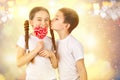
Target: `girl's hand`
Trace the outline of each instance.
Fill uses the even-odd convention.
[[[39,52],[39,56],[46,57],[47,58],[51,57],[51,51],[45,50],[43,50]]]
[[[43,50],[39,52],[39,56],[46,57],[44,58],[49,58],[51,62],[52,66],[52,67],[56,69],[58,67],[58,63],[57,59],[55,55],[56,51],[52,51],[54,52],[47,50]]]
[[[44,42],[43,41],[39,41],[36,46],[36,48],[38,51],[38,52],[42,50],[43,50],[44,46]]]

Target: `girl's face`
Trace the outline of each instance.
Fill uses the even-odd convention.
[[[40,26],[40,27],[44,28],[49,26],[50,17],[48,13],[45,11],[39,11],[38,13],[37,11],[33,19],[34,20],[30,20],[30,24],[31,24],[33,28]]]
[[[58,31],[59,31],[63,30],[65,26],[63,13],[59,11],[58,11],[53,19],[51,23],[51,29]]]

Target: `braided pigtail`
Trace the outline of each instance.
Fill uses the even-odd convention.
[[[27,53],[29,49],[28,41],[29,37],[29,23],[27,19],[24,24],[25,36],[25,46]]]
[[[54,32],[51,28],[50,26],[50,32],[52,40],[52,44],[53,44],[54,51],[56,51],[55,54],[55,56],[57,51],[55,41]]]
[[[29,50],[29,43],[28,45],[29,39],[29,21],[27,19],[24,24],[25,34],[25,43],[26,53],[27,53],[31,52]],[[34,63],[34,58],[30,61],[33,63]]]

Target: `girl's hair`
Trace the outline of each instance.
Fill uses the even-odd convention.
[[[55,52],[56,50],[55,55],[57,51],[55,41],[54,32],[51,28],[51,20],[50,23],[50,29],[49,27],[51,36],[53,47],[53,48]]]
[[[26,50],[29,50],[29,43],[28,45],[29,37],[29,21],[27,19],[24,24],[25,36],[25,46]],[[34,16],[35,16],[36,12],[41,11],[45,11],[50,15],[47,9],[42,7],[37,7],[33,8],[30,12],[29,17],[30,20],[33,20]],[[54,33],[52,29],[50,28],[49,27],[52,39],[52,43],[53,45],[55,51],[56,49],[55,41],[54,34]]]
[[[58,10],[63,13],[64,19],[64,23],[69,23],[70,24],[70,28],[68,30],[70,34],[74,28],[78,25],[79,21],[79,17],[76,11],[72,9],[68,8],[62,8]]]
[[[24,24],[25,36],[25,49],[28,50],[29,48],[28,44],[29,34],[29,21],[27,19]]]

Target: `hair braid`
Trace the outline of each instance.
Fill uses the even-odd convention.
[[[52,44],[53,44],[54,51],[56,51],[55,53],[55,55],[57,51],[55,41],[54,32],[51,28],[50,26],[50,32],[52,40]],[[51,23],[51,22],[50,21],[50,23]]]
[[[50,29],[50,33],[52,38],[52,42],[54,49],[55,51],[56,49],[55,40],[54,33],[52,29]]]
[[[26,50],[29,49],[28,41],[29,37],[29,23],[27,19],[24,24],[25,36],[25,46]]]

